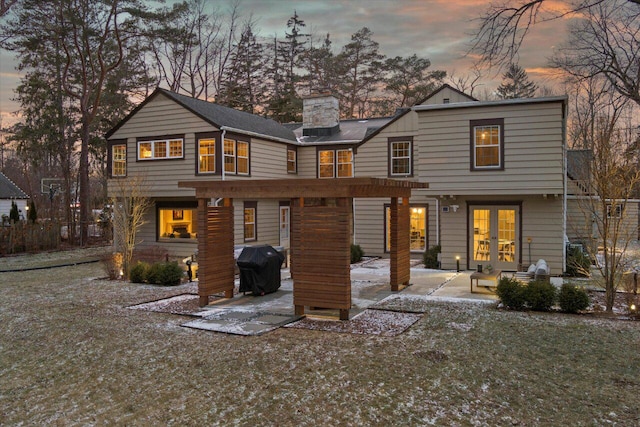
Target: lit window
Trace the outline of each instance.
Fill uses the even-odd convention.
[[[353,154],[352,150],[337,150],[337,161],[338,159],[337,168],[337,175],[339,178],[348,177],[353,177]]]
[[[499,169],[503,168],[502,160],[503,158],[503,143],[502,139],[503,119],[498,120],[480,120],[471,122],[472,134],[472,139],[471,143],[472,149],[472,169],[482,170],[483,169]]]
[[[199,142],[199,152],[198,173],[215,173],[215,139],[200,139]]]
[[[320,178],[332,178],[336,177],[341,178],[354,176],[353,169],[353,152],[349,149],[344,150],[322,150],[318,152],[318,172]]]
[[[319,152],[319,178],[334,178],[334,150],[325,150]]]
[[[249,144],[246,142],[237,141],[237,173],[240,174],[245,174],[243,175],[249,174]]]
[[[295,149],[287,149],[287,172],[290,173],[297,173],[297,153]]]
[[[410,251],[422,251],[426,250],[427,238],[427,221],[428,207],[423,205],[424,206],[411,206],[410,213]],[[386,234],[385,239],[385,247],[387,252],[390,251],[391,232],[390,231],[390,207],[386,207],[385,210]]]
[[[119,177],[126,176],[126,144],[112,145],[112,177]]]
[[[183,139],[172,139],[168,140],[162,140],[140,141],[138,143],[138,160],[174,159],[183,158]]]
[[[196,220],[197,214],[195,208],[173,207],[163,207],[158,209],[158,215],[159,239],[196,239]]]
[[[238,141],[234,139],[225,138],[224,143],[224,169],[225,173],[248,175],[250,170],[249,161],[249,143],[244,141]]]
[[[257,207],[257,202],[244,202],[244,241],[252,241],[257,239],[256,215]]]
[[[411,161],[412,141],[392,141],[390,144],[390,175],[393,176],[399,175],[404,176],[411,175]]]

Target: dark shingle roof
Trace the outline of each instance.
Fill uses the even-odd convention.
[[[2,173],[0,173],[0,199],[26,199],[30,197],[14,183]]]
[[[226,127],[274,138],[278,138],[295,142],[296,138],[292,131],[273,120],[265,118],[252,114],[198,99],[179,94],[163,89],[158,89],[165,95],[174,100],[217,127]]]
[[[289,124],[286,126],[292,128],[299,140],[304,144],[337,144],[344,143],[351,144],[358,143],[391,121],[394,117],[385,117],[383,118],[359,119],[342,120],[339,124],[340,131],[334,135],[312,136],[302,136],[303,127],[301,123]]]

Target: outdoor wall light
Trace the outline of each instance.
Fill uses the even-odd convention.
[[[456,269],[458,273],[460,270],[460,256],[458,255],[456,255]]]

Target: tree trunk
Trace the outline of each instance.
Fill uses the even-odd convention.
[[[89,166],[88,162],[89,140],[90,136],[89,127],[89,119],[84,113],[82,119],[81,143],[81,147],[79,167],[79,178],[80,226],[80,246],[86,246],[88,242],[88,230],[90,201],[89,176]]]

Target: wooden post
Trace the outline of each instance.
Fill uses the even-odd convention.
[[[392,291],[398,291],[409,285],[410,276],[410,253],[409,230],[409,224],[410,218],[408,198],[403,197],[401,202],[395,197],[391,199],[390,214],[391,247],[390,250],[390,281]]]

